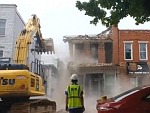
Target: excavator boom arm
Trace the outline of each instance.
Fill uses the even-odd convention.
[[[35,15],[33,15],[31,19],[30,18],[26,25],[25,27],[26,28],[22,30],[17,39],[16,44],[15,50],[14,59],[13,58],[14,63],[19,64],[29,65],[28,62],[28,60],[29,52],[33,51],[35,51],[39,53],[47,52],[51,51],[50,52],[54,51],[54,47],[53,49],[49,49],[49,46],[46,45],[45,40],[44,38],[43,40],[42,34],[40,29],[41,27],[40,28],[39,18]],[[32,42],[32,40],[35,40],[36,42],[35,48],[34,48],[30,51],[29,46]]]

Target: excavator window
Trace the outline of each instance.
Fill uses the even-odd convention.
[[[35,87],[35,79],[33,78],[31,78],[31,87]]]

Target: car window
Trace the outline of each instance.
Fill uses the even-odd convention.
[[[144,99],[144,100],[150,102],[150,95],[149,95],[145,98]]]
[[[127,93],[118,97],[114,99],[115,102],[119,101],[128,96],[139,91],[140,90],[135,90],[131,92],[129,92]]]
[[[150,95],[149,95],[145,98],[150,99]]]
[[[133,88],[122,93],[112,98],[114,101],[119,101],[127,96],[132,94],[140,90],[142,88],[140,87],[136,87],[134,88]]]

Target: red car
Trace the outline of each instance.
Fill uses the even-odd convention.
[[[114,97],[110,98],[107,99],[106,97],[101,99],[102,100],[97,100],[97,104],[96,106],[98,113],[150,113],[150,85],[146,85],[148,86],[142,86],[131,89]]]

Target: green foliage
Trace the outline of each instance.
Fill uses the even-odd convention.
[[[89,2],[83,2],[77,1],[76,3],[76,7],[81,11],[85,11],[85,15],[87,15],[93,17],[93,20],[89,22],[92,24],[96,24],[95,25],[101,20],[102,24],[108,27],[112,25],[119,25],[117,24],[121,21],[120,20],[128,16],[130,16],[135,19],[137,25],[141,23],[142,25],[145,22],[150,21],[150,0],[89,0]],[[109,10],[109,14],[108,12]]]

